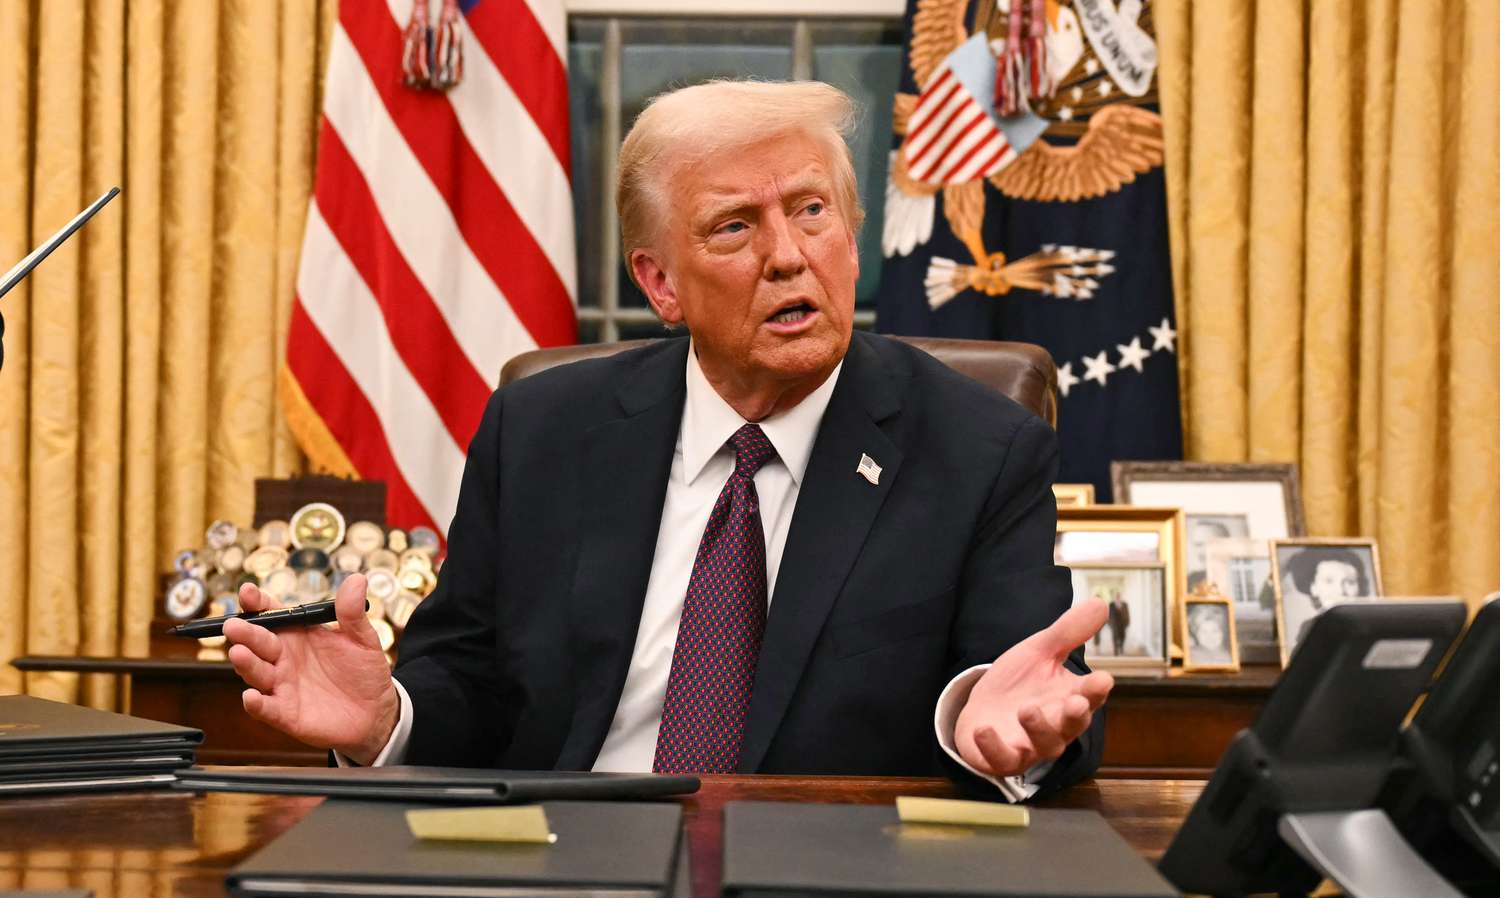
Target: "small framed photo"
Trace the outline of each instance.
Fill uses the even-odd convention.
[[[1073,567],[1088,566],[1107,566],[1158,565],[1162,568],[1169,644],[1175,635],[1171,632],[1183,591],[1182,564],[1182,514],[1177,508],[1154,508],[1113,505],[1098,505],[1083,507],[1059,507],[1054,557],[1057,564]]]
[[[1238,671],[1240,666],[1234,611],[1230,600],[1206,589],[1204,593],[1186,596],[1182,606],[1182,628],[1185,635],[1183,670]]]
[[[1273,540],[1270,547],[1278,629],[1281,634],[1281,664],[1285,667],[1314,617],[1328,607],[1349,602],[1379,598],[1382,594],[1381,577],[1376,543],[1369,539],[1302,539]]]
[[[1058,507],[1091,506],[1095,504],[1095,489],[1092,483],[1071,484],[1055,483],[1053,489]]]
[[[1240,662],[1247,664],[1280,664],[1280,651],[1277,633],[1275,591],[1271,575],[1270,541],[1250,538],[1229,538],[1212,540],[1206,548],[1207,585],[1215,587],[1232,605]]]
[[[1102,564],[1080,563],[1072,567],[1074,604],[1094,597],[1108,603],[1109,611],[1105,624],[1085,646],[1085,660],[1095,669],[1147,669],[1164,670],[1170,665],[1169,598],[1165,566],[1160,564]]]

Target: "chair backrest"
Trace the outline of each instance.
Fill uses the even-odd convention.
[[[926,352],[953,369],[1008,396],[1055,427],[1057,412],[1056,387],[1056,367],[1050,355],[1040,347],[1030,343],[919,337],[894,337]],[[651,340],[635,340],[604,344],[590,344],[541,349],[524,353],[512,358],[503,368],[500,380],[502,386],[552,367],[585,359],[605,357],[624,350],[647,345]]]

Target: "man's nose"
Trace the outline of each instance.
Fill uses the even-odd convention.
[[[767,243],[765,253],[764,278],[771,280],[793,276],[801,273],[807,266],[801,243],[801,233],[797,231],[785,214],[779,211],[767,217],[767,226],[763,228],[762,234]]]

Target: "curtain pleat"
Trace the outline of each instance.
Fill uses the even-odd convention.
[[[22,654],[145,655],[165,573],[177,548],[199,544],[212,518],[250,519],[255,477],[296,475],[305,467],[276,401],[275,387],[295,285],[296,263],[312,182],[321,73],[336,13],[335,0],[132,3],[125,0],[26,0],[0,4],[0,41],[20,51],[0,56],[0,255],[17,259],[111,185],[123,186],[123,194],[4,300],[6,361],[0,380],[0,511],[7,525],[0,558],[0,693],[17,690],[109,708],[118,702],[114,678],[41,673],[24,679],[8,662]]]
[[[1500,279],[1500,179],[1492,162],[1500,133],[1500,8],[1486,0],[1266,0],[1239,4],[1195,4],[1174,0],[1158,9],[1163,72],[1188,71],[1189,80],[1163,74],[1162,100],[1168,128],[1187,130],[1168,181],[1177,288],[1187,324],[1183,365],[1190,457],[1206,460],[1299,462],[1310,531],[1315,535],[1367,535],[1378,539],[1387,594],[1460,594],[1471,600],[1500,587],[1500,554],[1494,551],[1500,489],[1500,309],[1493,287]]]

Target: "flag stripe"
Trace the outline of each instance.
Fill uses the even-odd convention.
[[[385,111],[343,29],[337,27],[330,52],[330,76],[325,98],[325,114],[363,175],[397,247],[442,310],[452,332],[487,383],[497,383],[500,367],[512,356],[537,345],[512,305],[509,292],[502,292],[466,242],[458,238],[460,229],[449,208]]]
[[[951,96],[952,91],[957,84],[957,80],[950,69],[944,68],[930,86],[921,95],[909,121],[907,134],[908,138],[914,138],[921,130],[934,110],[947,101],[947,96]],[[941,99],[937,95],[940,91],[945,94]]]
[[[932,162],[924,163],[924,159],[933,160],[940,159],[957,135],[969,124],[986,116],[972,100],[966,100],[958,111],[946,122],[936,138],[931,141],[911,158],[911,166],[918,168],[927,168]]]
[[[937,176],[940,180],[947,177],[953,172],[959,170],[977,156],[986,156],[992,152],[996,143],[1004,144],[1004,139],[986,116],[983,120],[990,127],[978,129],[963,145],[955,145],[946,155],[945,161],[938,167]]]
[[[557,111],[540,117],[535,109],[522,106],[516,85],[509,83],[473,32],[474,24],[465,18],[465,74],[462,84],[444,94],[469,146],[482,162],[556,271],[570,297],[576,297],[576,259],[571,216],[557,214],[558,205],[572,203],[567,148],[567,96],[565,79],[555,91],[534,95],[533,104],[549,103]],[[514,46],[507,51],[513,56],[554,58],[545,43],[538,43],[533,54]],[[374,29],[382,42],[400,41],[400,30]],[[404,0],[386,0],[396,23],[404,20],[397,14]],[[471,14],[480,15],[493,1],[475,5]],[[566,79],[560,64],[554,74]],[[523,64],[511,59],[511,67]],[[379,59],[392,58],[383,52]]]
[[[461,446],[466,445],[475,431],[491,389],[468,360],[426,288],[416,276],[392,240],[365,181],[334,129],[325,120],[320,134],[316,196],[319,210],[343,250],[379,305],[386,329],[398,354],[435,407],[452,438]]]
[[[971,135],[976,139],[982,138],[985,132],[981,126],[989,122],[988,117],[981,112],[964,125],[953,129],[947,145],[938,154],[931,156],[919,167],[922,173],[921,178],[934,173],[941,177],[948,165],[960,154],[966,151],[973,143],[968,139]]]
[[[309,211],[297,291],[307,313],[371,405],[390,452],[426,511],[445,528],[456,508],[458,480],[449,473],[462,470],[463,453],[414,378],[396,354],[377,303],[338,244],[315,203]]]
[[[425,95],[402,88],[399,69],[400,31],[390,16],[343,11],[341,29],[369,75],[359,83],[361,90],[372,89],[375,95],[362,101],[377,104],[387,111],[401,141],[410,149],[448,207],[475,258],[507,298],[516,315],[539,345],[559,345],[576,341],[576,324],[569,292],[558,271],[461,132],[452,106],[443,95]],[[541,173],[519,172],[522,177],[536,177]],[[335,121],[346,141],[350,137]]]
[[[945,91],[940,97],[935,98],[925,111],[919,108],[918,112],[926,112],[923,121],[908,132],[908,144],[914,151],[923,147],[936,136],[941,133],[942,127],[936,124],[942,121],[969,99],[961,84],[955,80],[950,89]]]
[[[287,365],[303,392],[330,432],[342,447],[362,478],[385,481],[387,491],[387,519],[391,526],[410,526],[425,524],[446,533],[446,522],[440,523],[430,515],[417,498],[391,456],[373,408],[307,314],[299,298],[293,306],[288,336]]]
[[[919,161],[949,134],[954,121],[975,111],[977,107],[966,93],[958,92],[935,119],[936,124],[918,140],[909,144],[912,163]]]
[[[565,173],[570,172],[570,158],[566,71],[562,57],[554,52],[537,52],[537,47],[547,46],[548,38],[526,0],[486,0],[474,7],[466,17],[471,32],[487,63],[496,69],[548,141],[559,165]],[[472,79],[476,73],[470,67],[465,79]],[[475,60],[466,57],[466,68]],[[458,93],[469,93],[461,87]]]

